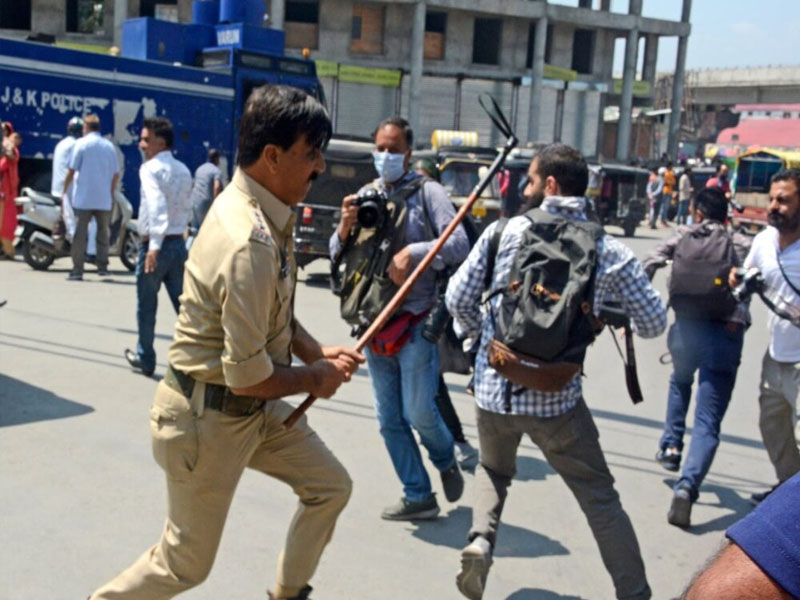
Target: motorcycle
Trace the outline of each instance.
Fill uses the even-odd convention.
[[[22,208],[22,212],[18,217],[18,225],[16,233],[17,244],[22,246],[24,261],[35,270],[47,270],[56,259],[71,256],[71,244],[65,237],[53,235],[61,215],[61,198],[25,187],[14,203]],[[135,221],[132,220],[132,205],[121,192],[115,191],[110,223],[109,256],[119,256],[125,267],[131,271],[135,270],[138,257],[139,237]]]

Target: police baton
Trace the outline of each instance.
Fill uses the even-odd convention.
[[[398,290],[387,305],[357,341],[355,350],[361,352],[378,332],[383,328],[406,297],[415,283],[430,265],[447,240],[467,215],[476,201],[491,182],[496,173],[501,169],[506,159],[518,142],[508,122],[493,97],[484,93],[479,99],[480,104],[495,125],[506,138],[506,142],[487,172],[437,240],[433,246]],[[283,429],[290,429],[317,399],[312,393],[306,398],[283,423]],[[488,97],[492,104],[491,111],[484,103],[483,95]]]

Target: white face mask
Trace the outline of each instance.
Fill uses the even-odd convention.
[[[385,183],[393,183],[401,179],[405,172],[405,154],[372,151],[375,170]]]

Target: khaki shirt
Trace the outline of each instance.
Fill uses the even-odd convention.
[[[273,373],[275,364],[287,366],[291,365],[291,344],[294,332],[293,319],[293,303],[297,269],[293,254],[294,211],[238,168],[231,182],[215,200],[190,251],[185,267],[183,290],[175,336],[168,358],[173,366],[200,381],[235,387],[247,387],[261,382]]]

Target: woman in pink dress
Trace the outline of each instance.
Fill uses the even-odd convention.
[[[2,123],[4,138],[3,143],[0,149],[0,243],[2,243],[2,254],[0,258],[14,260],[14,248],[13,243],[14,235],[17,224],[17,211],[15,203],[19,184],[18,166],[20,153],[18,148],[21,143],[21,136],[15,132],[10,122]]]

